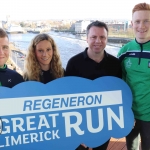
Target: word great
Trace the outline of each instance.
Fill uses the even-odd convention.
[[[5,136],[5,143],[3,143],[0,147],[17,145],[20,144],[25,144],[42,141],[47,140],[61,139],[61,135],[59,135],[59,126],[58,122],[59,118],[63,116],[65,131],[65,137],[71,137],[73,131],[78,135],[84,135],[86,130],[82,128],[81,127],[81,126],[83,122],[83,118],[82,113],[75,111],[73,112],[65,112],[61,114],[61,116],[57,113],[55,114],[39,115],[38,117],[38,121],[36,120],[38,116],[27,116],[24,118],[18,117],[9,119],[2,119],[3,123],[5,124],[3,129],[2,134],[5,134],[21,132],[22,134],[20,134],[16,136]],[[113,122],[115,121],[117,125],[121,128],[124,128],[124,124],[123,107],[119,105],[119,116],[116,115],[111,108],[107,108],[107,120],[108,121],[104,122],[104,118],[103,109],[99,108],[100,109],[97,109],[98,116],[97,121],[98,125],[95,127],[93,127],[93,122],[94,118],[92,117],[93,115],[91,110],[85,110],[86,120],[87,131],[91,133],[97,133],[102,131],[107,122],[108,131],[109,130],[113,130]],[[76,122],[72,123],[71,122],[72,117],[76,118]],[[43,129],[45,130],[43,133]],[[25,132],[27,134],[23,134]]]

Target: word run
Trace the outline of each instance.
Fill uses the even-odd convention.
[[[116,115],[113,110],[109,107],[105,108],[107,113],[106,118],[104,118],[104,112],[103,108],[97,108],[98,117],[94,118],[92,114],[92,110],[89,109],[84,111],[85,116],[83,118],[83,113],[82,113],[78,111],[55,113],[57,114],[51,114],[35,116],[27,116],[24,118],[19,117],[15,118],[11,118],[10,120],[6,119],[2,119],[4,125],[2,133],[2,135],[5,135],[5,142],[1,143],[1,140],[0,143],[0,148],[8,146],[11,146],[21,144],[26,144],[36,142],[40,142],[46,140],[54,140],[58,139],[62,137],[69,137],[73,136],[74,130],[77,135],[84,135],[86,130],[87,131],[91,133],[98,133],[102,131],[104,127],[104,124],[108,129],[108,131],[113,130],[113,126],[114,122],[121,128],[124,128],[124,123],[123,106],[118,106],[117,108],[119,113]],[[94,120],[97,119],[98,125],[93,127],[93,120]],[[71,122],[71,117],[76,117],[76,122]],[[81,129],[81,125],[84,121],[84,123],[86,122],[85,128]],[[62,119],[61,126],[58,123],[58,119]],[[61,131],[66,131],[62,133],[66,135],[62,135],[58,132]],[[25,134],[20,134],[20,133],[24,133]],[[41,129],[43,129],[42,131],[41,133]],[[18,135],[16,134],[18,131]],[[103,121],[106,120],[106,122]]]

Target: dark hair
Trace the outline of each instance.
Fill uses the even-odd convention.
[[[146,10],[150,11],[150,4],[144,3],[140,3],[136,5],[135,5],[132,11],[132,14],[137,11]]]
[[[106,30],[108,34],[108,29],[107,25],[103,22],[99,21],[95,21],[91,23],[87,26],[86,33],[88,36],[90,28],[94,26],[97,27],[102,28],[103,26]]]
[[[8,37],[7,38],[9,39],[7,34],[1,27],[0,30],[0,38]]]

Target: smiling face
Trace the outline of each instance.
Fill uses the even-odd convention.
[[[47,40],[42,40],[44,41],[41,41],[36,45],[35,54],[38,61],[40,65],[42,70],[46,70],[45,71],[50,69],[50,63],[52,59],[53,55],[53,51],[51,43]]]
[[[139,11],[135,11],[133,14],[132,19],[132,25],[133,29],[136,39],[139,43],[144,43],[150,40],[150,11],[148,10],[143,10]]]
[[[87,36],[87,42],[89,46],[88,51],[89,49],[90,53],[98,54],[103,53],[107,43],[107,32],[105,28],[104,27],[100,27],[92,26],[89,30],[89,32]]]
[[[9,41],[7,37],[3,37],[5,38],[0,38],[0,68],[2,68],[8,59],[9,57]]]

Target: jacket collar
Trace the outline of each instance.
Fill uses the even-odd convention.
[[[0,68],[0,71],[6,71],[7,69],[7,65],[5,63],[3,68]]]

